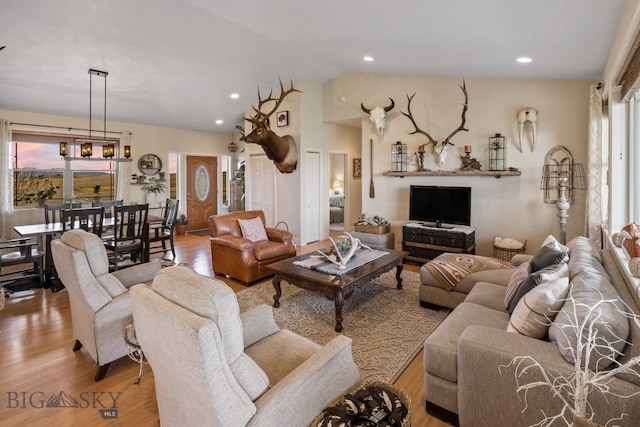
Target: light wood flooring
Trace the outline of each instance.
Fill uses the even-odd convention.
[[[93,380],[96,370],[93,360],[84,350],[73,352],[71,316],[66,291],[55,293],[39,289],[15,294],[6,301],[6,306],[0,313],[0,426],[45,426],[49,427],[76,426],[157,426],[159,422],[152,371],[148,365],[144,366],[141,384],[135,385],[139,365],[126,357],[114,362],[105,378],[97,383]],[[396,382],[397,386],[408,392],[412,402],[412,426],[417,427],[440,427],[448,425],[426,413],[424,404],[422,350]],[[186,262],[199,273],[213,276],[208,238],[188,234],[177,238],[177,262]],[[47,399],[61,392],[76,399],[79,408],[46,407]],[[100,410],[117,407],[117,418],[105,419]],[[245,289],[243,285],[233,280],[222,279],[237,291]],[[304,247],[298,252],[305,252],[327,244],[321,243]],[[417,271],[417,267],[407,265],[405,269]]]

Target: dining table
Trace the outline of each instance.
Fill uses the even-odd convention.
[[[13,230],[21,237],[35,237],[38,249],[44,251],[45,255],[44,267],[45,279],[45,288],[51,288],[55,270],[51,253],[51,242],[54,236],[63,232],[63,222],[56,222],[54,223],[45,223],[22,225],[13,226]],[[143,240],[143,249],[142,262],[148,262],[150,258],[149,225],[161,223],[164,221],[164,217],[149,214],[147,218],[147,222],[144,227]],[[106,216],[103,220],[103,227],[111,227],[115,225],[115,218]],[[75,228],[79,228],[76,224]]]

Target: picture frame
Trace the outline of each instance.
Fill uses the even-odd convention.
[[[362,174],[362,169],[361,165],[362,161],[361,158],[354,158],[353,161],[353,178],[361,178]]]
[[[277,127],[281,127],[290,125],[289,124],[289,113],[288,109],[283,111],[277,112]]]

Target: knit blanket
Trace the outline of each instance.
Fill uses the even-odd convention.
[[[487,270],[509,268],[514,268],[510,263],[493,258],[482,256],[464,254],[444,253],[429,261],[425,266],[432,275],[444,289],[451,290],[465,277],[471,273]]]

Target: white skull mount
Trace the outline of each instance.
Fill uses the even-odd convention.
[[[443,167],[445,163],[447,155],[447,150],[449,145],[446,141],[442,141],[434,144],[432,148],[432,152],[434,157],[435,162],[437,163],[439,167]]]
[[[394,108],[395,104],[393,99],[389,98],[391,102],[390,106],[385,107],[377,106],[372,109],[367,109],[361,102],[361,108],[364,112],[368,114],[370,121],[375,122],[376,130],[378,135],[383,135],[386,125],[386,115],[390,110]]]
[[[519,148],[522,153],[522,139],[523,131],[525,123],[529,122],[531,129],[532,133],[532,137],[530,146],[532,152],[534,149],[536,138],[537,124],[538,112],[535,108],[527,107],[527,108],[520,110],[517,115],[518,120],[519,132]]]

